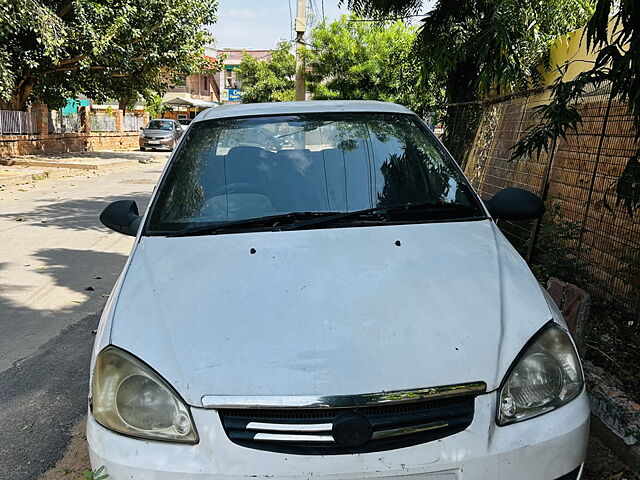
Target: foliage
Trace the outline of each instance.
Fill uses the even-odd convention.
[[[580,240],[581,227],[579,223],[563,220],[558,207],[554,206],[550,209],[540,227],[536,243],[536,254],[531,268],[534,274],[541,282],[545,282],[552,276],[579,285],[586,285],[590,283],[587,268],[587,263],[582,259],[576,257],[576,245]]]
[[[584,24],[593,11],[593,0],[438,0],[433,9],[424,14],[416,43],[416,48],[422,63],[423,74],[436,75],[442,79],[446,86],[446,95],[449,102],[471,101],[493,93],[498,94],[511,92],[515,89],[529,86],[539,78],[538,66],[547,64],[550,47],[558,36],[565,34]],[[415,12],[421,2],[410,0],[347,0],[348,5],[358,13],[379,15],[402,15]]]
[[[4,0],[0,6],[0,108],[23,109],[30,100],[44,101],[54,108],[63,106],[66,97],[83,93],[98,101],[114,98],[120,100],[121,107],[134,102],[140,96],[165,90],[179,78],[213,66],[203,55],[203,45],[212,38],[202,27],[215,21],[217,0],[123,0],[116,2],[105,0]]]
[[[308,87],[315,99],[357,99],[391,101],[402,104],[415,111],[422,113],[426,110],[425,106],[434,106],[439,91],[432,92],[431,77],[420,75],[420,67],[412,53],[412,47],[416,37],[417,28],[408,26],[402,21],[376,23],[360,21],[356,16],[349,17],[344,16],[331,24],[321,23],[312,30],[309,47],[306,52]]]
[[[540,66],[548,67],[550,47],[558,36],[565,34],[586,23],[593,10],[593,0],[438,0],[430,11],[423,15],[414,47],[414,57],[420,59],[423,78],[434,78],[444,87],[446,103],[453,104],[478,101],[490,96],[510,93],[516,90],[536,86],[540,79]],[[358,13],[378,18],[416,14],[422,3],[418,0],[341,0]],[[468,153],[470,142],[461,142],[459,138],[472,138],[476,131],[479,116],[459,127],[455,138],[445,134],[444,141],[451,152],[463,164]],[[458,112],[450,106],[444,119],[447,126],[454,121]]]
[[[82,473],[82,477],[77,480],[105,480],[111,477],[105,472],[105,468],[106,467],[102,466],[97,469],[92,471],[93,470],[87,470]]]
[[[640,3],[636,0],[598,0],[594,14],[587,24],[586,37],[588,45],[591,51],[597,52],[595,61],[590,69],[577,75],[573,80],[565,81],[562,77],[556,81],[552,89],[552,101],[536,109],[540,119],[514,147],[512,154],[513,160],[549,150],[557,138],[565,138],[566,133],[571,130],[576,131],[582,119],[579,109],[579,100],[589,91],[608,88],[609,101],[627,102],[629,110],[633,117],[637,135],[640,135]],[[618,196],[617,203],[624,203],[630,216],[640,203],[640,168],[638,164],[639,151],[629,159],[627,166],[616,187]]]
[[[294,55],[290,52],[291,46],[289,42],[281,42],[271,53],[271,59],[264,61],[253,57],[245,53],[236,73],[242,85],[242,103],[249,103],[291,101],[295,99],[294,79],[296,64]]]
[[[158,118],[162,118],[165,112],[169,111],[172,109],[166,105],[162,104],[163,97],[157,94],[152,94],[146,99],[146,103],[145,108],[149,115],[151,119]]]

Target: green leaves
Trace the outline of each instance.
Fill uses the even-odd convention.
[[[216,21],[217,0],[123,0],[116,2],[108,0],[6,0],[0,8],[0,100],[8,107],[20,110],[31,100],[44,101],[54,108],[64,103],[66,97],[84,93],[98,100],[112,98],[127,102],[151,91],[156,92],[165,90],[180,78],[210,67],[203,55],[203,45],[211,40],[211,36],[203,27]]]
[[[277,102],[294,100],[295,94],[294,90],[295,58],[291,51],[291,46],[289,42],[281,42],[276,49],[271,52],[271,59],[266,61],[254,58],[245,53],[242,62],[236,70],[237,75],[242,84],[242,103]]]
[[[84,471],[81,478],[78,480],[105,480],[111,477],[105,472],[105,467],[104,465],[92,471],[90,470]]]
[[[561,78],[553,85],[551,102],[538,110],[542,115],[541,121],[529,130],[525,136],[514,146],[511,159],[515,159],[547,151],[557,138],[566,138],[566,134],[570,129],[575,131],[582,120],[576,105],[583,97],[588,89],[596,90],[605,86],[609,88],[609,102],[626,102],[633,118],[637,137],[640,137],[640,2],[633,0],[620,0],[619,5],[610,0],[598,0],[595,13],[589,21],[586,30],[588,47],[597,52],[595,61],[592,68],[578,75],[574,80],[564,82]],[[635,155],[629,158],[621,175],[615,183],[616,199],[616,206],[623,206],[631,217],[640,205],[640,148]],[[605,198],[605,207],[610,208]]]
[[[427,75],[438,78],[446,87],[447,101],[454,103],[481,99],[486,96],[512,92],[517,89],[534,86],[540,77],[539,66],[547,64],[550,47],[556,38],[585,24],[593,11],[593,0],[438,0],[433,8],[423,16],[415,45],[417,56],[421,61],[423,77]],[[408,2],[404,0],[348,0],[347,4],[358,13],[372,15],[389,15],[413,13],[420,2]]]
[[[415,60],[412,49],[416,36],[417,28],[408,26],[401,21],[378,23],[362,21],[356,16],[344,17],[330,24],[322,23],[313,29],[305,55],[306,59],[308,87],[315,99],[359,99],[391,101],[402,104],[420,113],[428,106],[433,105],[440,89],[433,89],[429,82],[430,78],[421,76],[419,64]]]

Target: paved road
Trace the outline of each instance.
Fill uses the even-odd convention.
[[[98,222],[98,215],[106,204],[117,199],[132,198],[143,208],[166,160],[167,154],[152,154],[157,163],[133,165],[104,173],[41,181],[31,185],[8,187],[0,191],[0,432],[0,479],[33,480],[60,458],[68,442],[70,430],[85,412],[88,380],[88,361],[99,314],[131,248],[133,239],[107,230]]]

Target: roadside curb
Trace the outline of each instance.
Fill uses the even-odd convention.
[[[60,178],[65,176],[80,175],[82,171],[73,172],[70,168],[55,168],[54,169],[38,170],[21,173],[5,175],[0,174],[0,187],[7,186],[11,186],[32,183],[38,181],[47,179]]]
[[[112,161],[108,160],[104,161],[77,161],[73,162],[65,161],[51,161],[16,157],[6,159],[0,159],[0,165],[9,166],[20,166],[38,168],[60,168],[84,170],[96,170],[111,167],[125,166],[129,164],[138,163],[131,160],[120,160]]]
[[[582,362],[587,384],[587,389],[590,395],[592,418],[592,427],[597,436],[625,463],[634,471],[640,473],[640,405],[627,396],[620,382],[605,373],[603,369],[594,365],[588,361]]]
[[[151,164],[162,163],[162,160],[142,157],[134,159],[85,163],[59,162],[45,162],[11,159],[0,159],[0,188],[10,186],[30,184],[43,180],[78,176],[103,173],[119,169]],[[10,171],[15,169],[15,172]]]
[[[640,447],[636,446],[629,446],[604,423],[595,414],[591,414],[591,429],[594,435],[598,437],[606,447],[607,447],[629,468],[636,473],[640,473]]]

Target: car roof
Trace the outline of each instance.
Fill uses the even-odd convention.
[[[318,100],[315,101],[277,102],[269,103],[239,104],[208,108],[197,115],[193,122],[224,118],[243,117],[308,113],[350,112],[359,113],[363,112],[380,113],[394,113],[409,114],[414,113],[405,107],[394,103],[377,101],[351,100]]]

